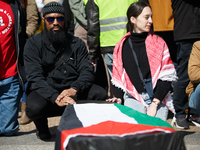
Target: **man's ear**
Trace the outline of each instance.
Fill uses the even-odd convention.
[[[132,16],[130,19],[131,23],[134,24],[136,23],[136,18]]]
[[[45,18],[43,16],[42,19],[43,23],[45,20]]]

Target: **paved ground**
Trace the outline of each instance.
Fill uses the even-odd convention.
[[[26,125],[20,125],[20,127],[17,136],[7,137],[0,137],[0,150],[13,150],[11,149],[20,150],[54,150],[55,139],[56,129],[59,124],[60,120],[61,117],[51,117],[53,118],[48,118],[48,122],[50,129],[51,134],[53,135],[51,140],[49,141],[45,141],[39,140],[36,136],[36,129],[34,123],[32,122]]]
[[[49,118],[48,121],[50,129],[51,134],[53,134],[53,138],[50,141],[46,142],[40,140],[36,138],[35,131],[36,131],[33,122],[30,123],[26,125],[20,125],[20,129],[17,136],[7,137],[0,137],[0,150],[13,150],[11,149],[20,150],[54,150],[55,138],[56,129],[59,124],[60,118],[62,117],[51,117],[53,118]],[[190,126],[190,129],[188,130],[183,130],[184,138],[185,143],[187,150],[199,150],[200,148],[200,127]],[[172,116],[173,115],[169,115],[167,122],[171,124]],[[174,129],[178,131],[180,131],[181,130],[177,129],[174,125]]]
[[[186,130],[184,130],[178,129],[174,124],[173,127],[176,131],[182,131],[183,135],[184,135],[184,139],[185,145],[187,150],[200,150],[200,127],[195,127],[197,126],[190,125],[190,129]],[[171,124],[172,118],[173,118],[172,114],[169,114],[167,122]]]

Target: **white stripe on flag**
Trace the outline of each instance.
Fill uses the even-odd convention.
[[[83,125],[83,127],[85,127],[96,124],[106,121],[124,122],[129,123],[138,124],[136,120],[135,119],[128,116],[122,113],[117,107],[112,104],[104,104],[102,105],[90,103],[91,104],[75,104],[74,107],[75,112],[78,118],[81,122]]]

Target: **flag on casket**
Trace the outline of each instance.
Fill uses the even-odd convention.
[[[140,113],[130,108],[123,105],[117,104],[112,104],[108,103],[104,104],[86,103],[88,104],[83,104],[67,105],[67,112],[63,114],[62,118],[66,118],[67,124],[73,126],[70,130],[63,130],[61,133],[61,149],[63,150],[67,148],[70,139],[74,137],[84,136],[93,137],[106,137],[113,136],[124,137],[130,135],[136,135],[156,133],[160,132],[165,133],[172,133],[176,131],[166,122],[158,118],[149,116],[145,114]]]

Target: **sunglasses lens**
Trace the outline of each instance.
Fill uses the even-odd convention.
[[[54,19],[56,18],[52,17],[48,17],[46,18],[48,22],[54,22]]]
[[[48,17],[46,18],[48,22],[54,22],[54,21],[56,18],[58,22],[60,22],[64,21],[64,17],[56,17],[58,18],[52,17]]]
[[[64,17],[57,17],[57,21],[60,22],[64,21]]]

